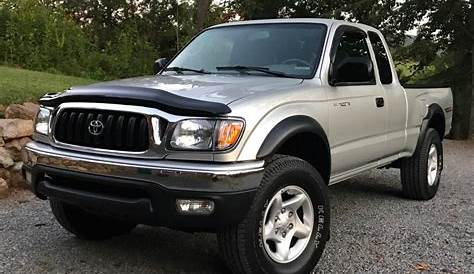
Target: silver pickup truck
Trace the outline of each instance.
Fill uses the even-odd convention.
[[[281,19],[229,23],[211,27],[200,33],[171,60],[160,59],[155,63],[156,75],[76,87],[59,94],[47,94],[40,100],[41,108],[36,118],[34,141],[28,144],[25,151],[24,175],[37,197],[49,200],[53,214],[61,225],[81,239],[101,239],[130,232],[138,224],[169,227],[189,231],[210,231],[217,232],[221,253],[234,273],[307,273],[314,269],[330,236],[330,210],[327,185],[339,182],[372,168],[383,167],[400,168],[403,192],[409,198],[424,200],[433,198],[439,186],[443,162],[442,140],[451,128],[453,104],[450,88],[404,89],[399,83],[386,42],[378,30],[365,25],[325,19]]]

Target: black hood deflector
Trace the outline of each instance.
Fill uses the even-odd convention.
[[[46,95],[40,99],[40,104],[45,106],[56,107],[63,103],[70,102],[83,102],[106,103],[133,105],[155,108],[175,115],[198,116],[202,116],[206,117],[222,115],[230,113],[231,109],[225,104],[200,100],[179,96],[163,90],[141,87],[108,85],[106,86],[92,86],[72,88],[61,94],[57,95]]]

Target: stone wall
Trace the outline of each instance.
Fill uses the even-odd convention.
[[[39,107],[33,103],[26,103],[22,104],[14,104],[9,106],[2,110],[4,119],[0,119],[0,198],[6,198],[12,189],[19,188],[23,188],[27,187],[26,183],[23,178],[21,173],[22,163],[21,151],[26,144],[31,140],[31,136],[33,132],[33,120]]]

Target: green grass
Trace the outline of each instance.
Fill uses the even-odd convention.
[[[20,103],[30,101],[35,101],[46,93],[62,91],[72,86],[89,84],[95,82],[92,80],[83,78],[33,71],[15,68],[0,66],[0,105],[6,105],[14,103]]]

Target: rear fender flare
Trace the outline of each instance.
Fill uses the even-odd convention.
[[[443,111],[441,107],[437,104],[431,104],[428,108],[427,113],[423,119],[420,130],[420,132],[416,148],[415,152],[416,151],[418,151],[422,141],[423,141],[429,126],[431,120],[435,114],[440,115],[443,117],[443,122],[445,116]],[[440,136],[441,140],[445,139],[444,138],[444,133]]]

